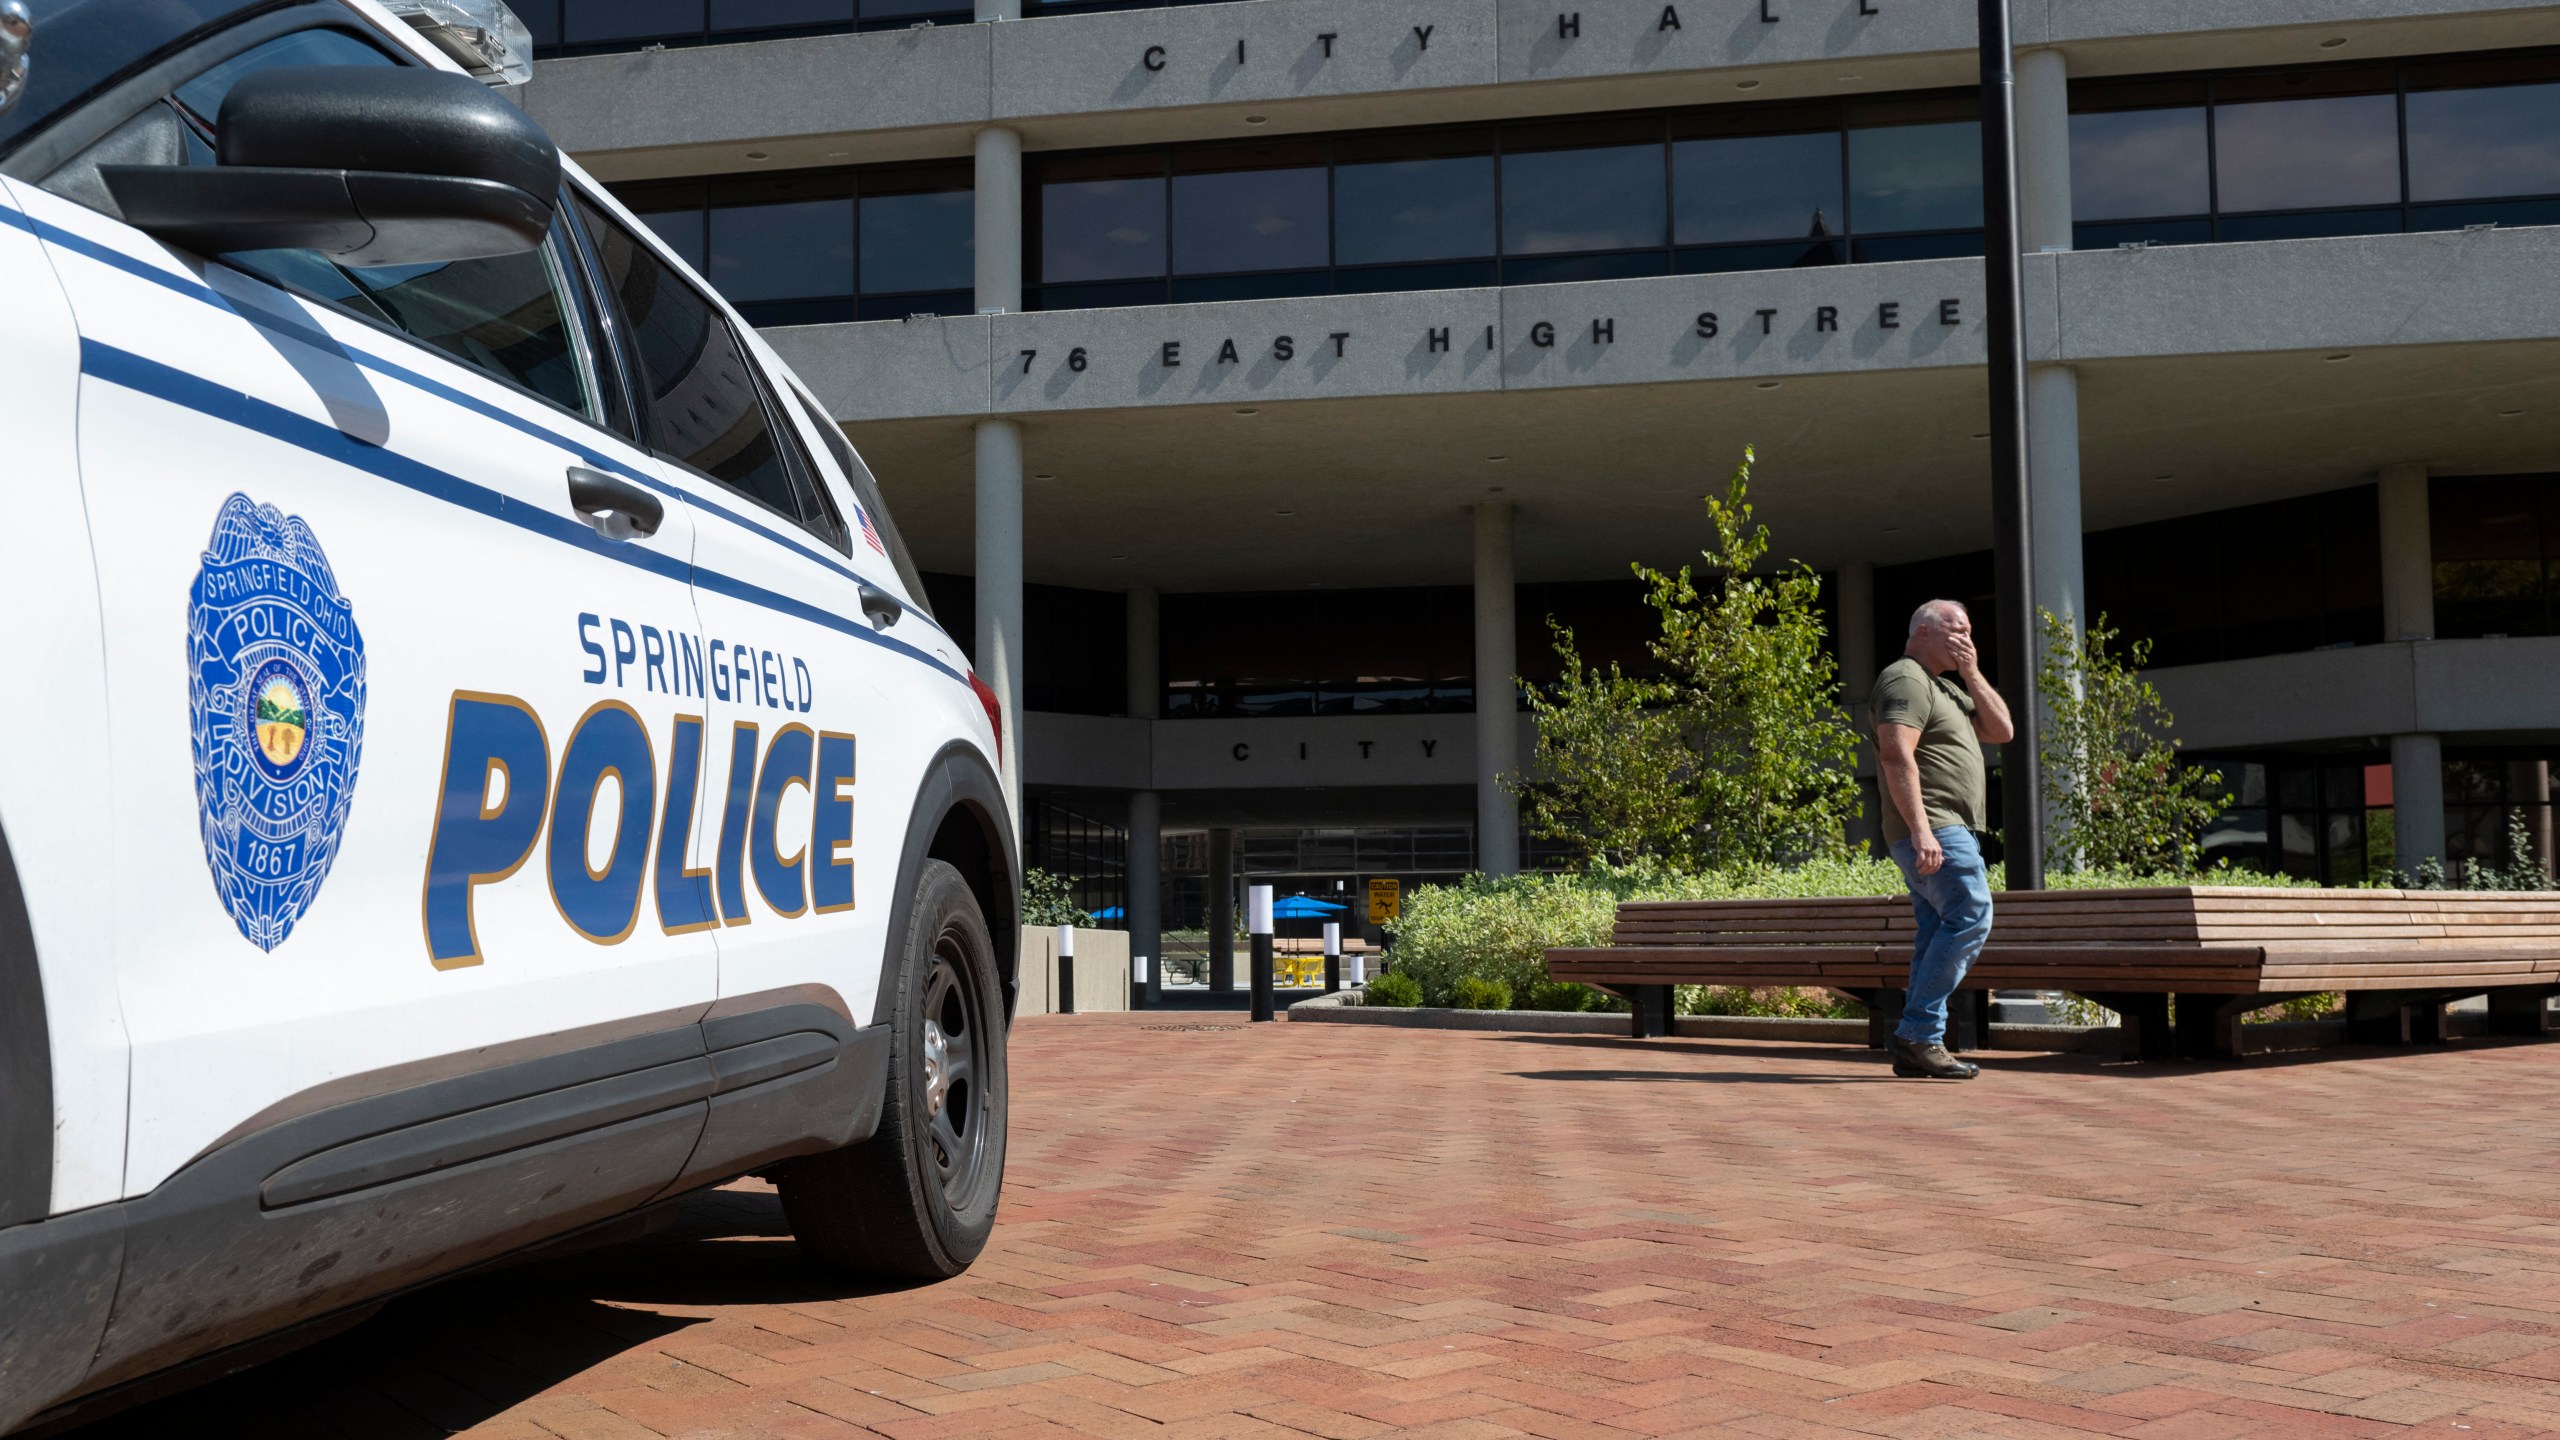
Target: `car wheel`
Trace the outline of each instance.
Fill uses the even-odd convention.
[[[994,945],[979,902],[955,867],[928,860],[920,877],[906,933],[888,955],[895,1000],[887,1087],[878,1131],[868,1141],[793,1162],[775,1175],[787,1218],[804,1254],[831,1271],[931,1281],[957,1276],[978,1256],[992,1230],[1005,1154],[1007,1099],[1004,1007]]]

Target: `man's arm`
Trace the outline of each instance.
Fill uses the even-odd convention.
[[[1915,864],[1920,874],[1934,874],[1944,862],[1943,849],[1929,824],[1916,761],[1916,745],[1921,733],[1918,728],[1885,721],[1876,726],[1880,776],[1887,803],[1895,805],[1904,818],[1916,853]]]
[[[1999,693],[1982,675],[1970,637],[1950,643],[1958,674],[1974,703],[1973,727],[1978,740],[1986,744],[2005,744],[2015,737],[2015,727],[2011,714]]]

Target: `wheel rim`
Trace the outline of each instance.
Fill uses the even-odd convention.
[[[925,985],[920,1019],[925,1075],[925,1158],[934,1170],[946,1202],[956,1209],[964,1207],[973,1191],[984,1152],[986,1094],[980,1067],[982,1024],[975,993],[965,980],[966,959],[957,936],[946,934],[937,943],[934,965]]]

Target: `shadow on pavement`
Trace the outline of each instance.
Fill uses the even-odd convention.
[[[882,1290],[832,1279],[802,1263],[775,1194],[759,1188],[696,1193],[676,1203],[673,1224],[639,1240],[456,1279],[405,1296],[355,1328],[241,1373],[132,1408],[63,1434],[71,1440],[249,1440],[304,1440],[423,1440],[466,1429],[598,1365],[699,1323],[702,1317],[659,1313],[653,1306],[695,1307],[848,1298]]]

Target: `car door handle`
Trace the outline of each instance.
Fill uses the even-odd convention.
[[[580,466],[567,469],[567,482],[571,506],[607,539],[622,540],[655,534],[664,522],[664,505],[660,498],[645,488],[622,478]]]
[[[871,620],[876,631],[895,624],[903,617],[904,606],[898,599],[885,590],[868,583],[861,583],[859,587],[860,602],[864,612]]]

